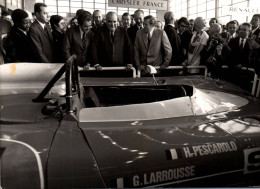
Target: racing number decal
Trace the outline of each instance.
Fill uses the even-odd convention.
[[[260,148],[250,148],[252,149],[248,149],[244,150],[245,161],[244,174],[260,171]]]

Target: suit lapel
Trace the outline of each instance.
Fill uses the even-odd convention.
[[[47,38],[49,38],[47,33],[46,33],[42,27],[38,22],[39,21],[35,21],[38,28]]]
[[[148,45],[148,41],[147,34],[143,29],[142,32],[142,38],[146,48],[148,49],[149,48]]]
[[[80,29],[78,25],[77,28],[75,30],[75,40],[79,42],[80,45],[83,49],[82,38],[81,40]]]

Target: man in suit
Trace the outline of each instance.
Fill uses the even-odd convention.
[[[123,14],[122,17],[122,23],[123,27],[127,30],[130,26],[131,22],[131,15],[127,12]]]
[[[49,24],[48,25],[49,19],[47,10],[47,6],[43,3],[35,3],[34,8],[34,10],[36,17],[35,21],[32,24],[29,31],[29,36],[32,55],[32,61],[40,63],[49,63],[54,62],[53,49],[53,38]]]
[[[95,39],[93,44],[93,61],[94,65],[107,66],[107,67],[118,66],[131,66],[128,64],[133,64],[133,50],[130,39],[129,38],[125,29],[121,27],[118,27],[118,22],[117,24],[118,19],[117,14],[114,12],[108,12],[106,16],[106,24],[97,29],[97,31],[95,35]]]
[[[91,46],[93,41],[93,37],[94,37],[93,33],[91,30],[91,18],[92,16],[90,12],[86,11],[85,11],[79,15],[77,19],[79,25],[71,28],[71,29],[67,31],[64,37],[63,46],[63,55],[66,61],[67,60],[73,55],[76,55],[78,64],[80,66],[84,66],[88,63],[91,63]]]
[[[242,67],[247,67],[249,64],[249,53],[250,55],[249,41],[247,38],[249,34],[251,27],[252,26],[248,23],[243,23],[238,30],[238,34],[239,36],[230,40],[229,44],[228,44],[231,49],[231,51],[227,59],[228,64],[230,72],[230,80],[238,84],[242,87],[250,86],[250,82],[247,80],[249,79],[241,70]]]
[[[260,14],[254,14],[252,18],[250,23],[252,26],[252,31],[250,33],[248,38],[250,38],[255,39],[257,36],[258,38],[258,36],[260,32],[260,25],[259,27],[260,23]]]
[[[144,14],[145,13],[141,10],[136,10],[134,14],[135,25],[134,25],[127,29],[127,32],[131,41],[134,47],[134,45],[137,31],[143,28]]]
[[[172,49],[172,57],[169,65],[173,66],[174,65],[180,65],[184,60],[184,56],[183,51],[181,45],[181,40],[177,33],[175,28],[174,27],[174,16],[173,12],[169,11],[164,14],[165,25],[164,29],[167,35],[171,45]]]
[[[138,31],[137,31],[134,49],[135,55],[135,62],[137,67],[139,71],[144,71],[146,67],[146,65],[159,66],[162,70],[169,66],[169,63],[171,59],[172,54],[172,50],[171,45],[165,31],[155,28],[156,20],[153,16],[149,15],[144,18],[144,28]]]
[[[21,9],[17,9],[13,11],[12,15],[12,19],[14,23],[14,25],[11,30],[7,37],[5,45],[6,54],[5,61],[6,62],[10,63],[11,62],[27,62],[29,61],[30,53],[29,39],[27,33],[29,30],[31,23],[29,16],[26,11],[25,11]]]
[[[234,38],[238,36],[237,32],[238,26],[236,22],[235,21],[231,21],[226,24],[227,30],[227,31],[230,35],[230,38]]]
[[[102,12],[99,10],[95,10],[93,13],[93,22],[92,27],[93,25],[92,31],[94,31],[94,33],[98,30],[96,29],[100,27],[103,25],[103,21],[102,18],[103,20]]]

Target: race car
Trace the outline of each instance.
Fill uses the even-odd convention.
[[[1,65],[0,103],[1,101],[0,117],[1,121],[0,152],[1,169],[0,174],[1,179],[0,186],[4,189],[39,189],[74,188],[128,188],[151,187],[230,187],[259,186],[260,156],[260,101],[238,87],[225,81],[212,79],[201,75],[191,76],[153,77],[137,77],[136,70],[132,67],[133,77],[104,78],[96,77],[88,77],[88,73],[96,68],[79,68],[72,57],[65,65],[59,64],[40,64],[26,63]]]

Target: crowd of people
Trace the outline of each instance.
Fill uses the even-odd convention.
[[[122,15],[121,21],[115,12],[108,12],[104,19],[101,11],[95,10],[92,14],[84,9],[80,9],[76,12],[76,16],[68,22],[62,17],[58,15],[53,15],[49,18],[47,10],[47,6],[43,3],[36,3],[34,6],[33,21],[29,16],[27,12],[21,9],[14,10],[11,15],[2,10],[0,22],[0,64],[6,63],[17,62],[58,63],[65,63],[71,55],[76,55],[76,59],[79,66],[93,66],[100,71],[102,67],[125,66],[127,70],[134,66],[144,74],[146,73],[146,65],[159,66],[162,72],[169,66],[176,66],[180,65],[184,68],[188,66],[201,65],[206,65],[209,69],[209,75],[218,78],[223,76],[222,65],[228,65],[229,69],[225,72],[227,78],[239,84],[244,83],[246,87],[249,85],[251,79],[249,75],[242,72],[242,67],[250,68],[254,68],[258,75],[260,71],[260,14],[254,14],[249,24],[247,22],[240,24],[235,20],[230,21],[225,25],[221,25],[216,18],[210,19],[209,24],[210,27],[206,29],[206,21],[201,17],[188,20],[185,16],[175,20],[173,12],[169,11],[164,14],[165,25],[150,15],[145,16],[143,10],[137,9],[132,16],[127,12]],[[184,74],[198,74],[199,70],[194,68],[185,70]],[[182,73],[177,71],[172,71],[173,76]]]

